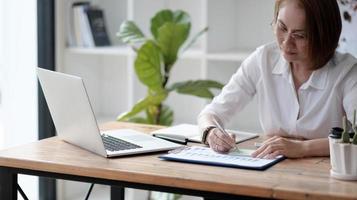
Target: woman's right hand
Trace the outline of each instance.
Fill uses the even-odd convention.
[[[213,128],[208,134],[207,137],[207,141],[209,145],[214,151],[218,152],[223,153],[227,152],[236,146],[235,140],[235,136],[234,134],[228,135],[222,132],[217,128]]]

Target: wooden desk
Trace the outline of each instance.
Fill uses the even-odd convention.
[[[328,157],[297,159],[287,159],[264,171],[257,171],[174,162],[162,161],[156,156],[160,154],[150,154],[107,159],[94,154],[64,142],[56,137],[5,150],[0,151],[0,199],[17,199],[16,192],[17,174],[26,174],[98,183],[122,187],[128,187],[152,190],[164,191],[201,196],[213,199],[237,199],[237,197],[245,196],[266,198],[297,199],[357,199],[357,182],[338,181],[329,177],[330,162]],[[126,128],[131,128],[142,131],[148,132],[158,128],[156,126],[138,125],[127,123],[119,123],[115,122],[106,124],[101,129]],[[250,145],[251,141],[244,145]]]

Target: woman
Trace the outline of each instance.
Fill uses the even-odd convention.
[[[341,31],[341,22],[339,9],[336,0],[276,0],[273,24],[272,24],[276,38],[276,42],[259,47],[254,53],[247,58],[222,91],[199,115],[198,121],[202,134],[202,141],[218,152],[227,152],[235,146],[234,137],[220,131],[217,124],[224,125],[235,112],[239,112],[255,95],[258,99],[259,117],[264,133],[271,137],[263,142],[262,146],[251,155],[260,158],[272,158],[278,155],[294,158],[312,156],[324,156],[329,155],[328,137],[329,128],[342,125],[341,119],[345,114],[351,122],[353,111],[357,106],[357,60],[349,54],[342,54],[335,52]]]

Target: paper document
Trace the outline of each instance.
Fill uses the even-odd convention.
[[[192,147],[184,147],[170,151],[167,155],[160,156],[160,158],[166,160],[186,162],[202,164],[221,166],[243,168],[250,169],[263,170],[271,166],[284,159],[284,156],[279,156],[274,159],[264,159],[254,158],[249,155],[255,150],[241,149],[225,154],[215,153],[213,150],[207,147],[194,146]]]
[[[174,126],[157,130],[152,132],[153,136],[158,136],[158,137],[162,136],[169,137],[171,136],[175,138],[179,138],[183,137],[189,141],[192,142],[196,142],[200,143],[201,141],[201,136],[197,125],[187,124],[182,124]],[[232,133],[236,135],[236,143],[238,143],[251,139],[255,138],[259,136],[257,133],[243,132],[244,131],[225,130],[229,133]]]

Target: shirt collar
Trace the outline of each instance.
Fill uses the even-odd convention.
[[[282,75],[284,79],[285,77],[290,82],[289,78],[290,72],[290,67],[289,63],[285,60],[281,54],[280,53],[279,59],[276,65],[275,66],[272,71],[272,74],[278,75]]]
[[[279,59],[277,63],[273,69],[272,72],[272,74],[280,75],[284,73],[288,72],[289,68],[289,63],[284,59],[282,55],[281,56],[280,54]]]
[[[334,56],[322,67],[314,71],[311,75],[309,79],[306,83],[306,86],[303,88],[307,88],[309,86],[313,87],[319,90],[322,90],[326,87],[329,69],[332,67],[336,66],[336,55],[332,55]]]
[[[309,86],[313,87],[319,90],[323,90],[325,87],[327,79],[329,64],[328,62],[326,65],[319,69],[314,71],[311,75],[309,79],[304,85],[303,89],[307,88]],[[306,83],[306,87],[305,85]]]
[[[332,58],[326,65],[319,69],[314,71],[311,75],[307,82],[304,83],[301,87],[301,89],[306,89],[310,86],[320,90],[323,90],[325,87],[327,79],[328,71],[329,66],[334,64],[334,58]],[[279,59],[272,71],[272,74],[279,75],[281,75],[288,80],[292,84],[293,84],[291,71],[289,63],[284,59],[282,55],[280,55]]]

